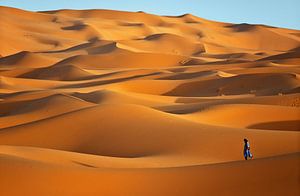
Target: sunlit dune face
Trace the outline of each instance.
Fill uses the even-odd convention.
[[[31,12],[0,6],[1,19],[0,74],[0,185],[0,195],[168,195],[298,195],[299,180],[300,138],[300,42],[299,31],[258,25],[221,23],[207,20],[188,14],[175,17],[153,15],[142,12],[126,12],[106,10],[65,10],[42,12]],[[248,161],[243,160],[243,138],[248,138],[255,159]]]

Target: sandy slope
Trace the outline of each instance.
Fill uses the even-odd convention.
[[[64,10],[41,12],[32,12],[0,6],[0,56],[0,185],[0,195],[221,195],[299,195],[300,149],[300,31],[259,25],[221,23],[207,20],[188,14],[180,16],[158,16],[142,12],[126,12],[106,10]],[[245,137],[249,138],[254,160],[244,162],[242,154],[243,141]]]

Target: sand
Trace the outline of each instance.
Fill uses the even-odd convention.
[[[63,10],[39,12],[31,12],[8,7],[0,7],[1,20],[0,51],[0,195],[121,195],[147,195],[151,196],[182,195],[292,195],[300,195],[300,31],[259,25],[222,23],[204,19],[188,14],[180,16],[159,16],[141,12],[127,12],[107,10]],[[244,161],[243,152],[243,138],[249,138],[254,160]]]

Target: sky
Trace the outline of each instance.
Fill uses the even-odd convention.
[[[0,5],[14,7],[34,11],[61,9],[107,9],[131,11],[144,11],[150,13],[161,15],[181,15],[187,13],[193,14],[203,18],[224,22],[259,24],[264,24],[273,26],[290,28],[300,30],[300,0],[0,0]]]

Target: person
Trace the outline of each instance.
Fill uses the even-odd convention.
[[[248,157],[252,159],[253,156],[251,152],[250,151],[250,146],[249,142],[245,137],[244,140],[244,157],[246,161],[248,158]]]

